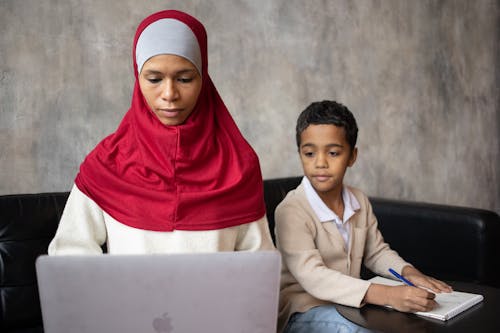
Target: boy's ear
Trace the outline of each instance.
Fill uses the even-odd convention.
[[[356,146],[352,151],[351,154],[348,166],[351,167],[353,166],[357,158],[357,156],[358,150]]]

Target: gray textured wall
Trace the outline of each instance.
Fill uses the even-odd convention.
[[[259,154],[265,178],[298,175],[301,171],[294,141],[294,128],[297,114],[313,100],[335,99],[349,106],[357,118],[360,126],[358,162],[348,174],[348,182],[364,189],[370,195],[486,208],[500,212],[499,81],[500,2],[492,0],[446,0],[438,1],[386,0],[323,0],[191,0],[164,1],[108,0],[0,0],[0,194],[68,190],[85,155],[106,135],[115,129],[129,105],[132,85],[131,44],[136,25],[151,12],[169,7],[188,11],[204,22],[209,34],[209,71],[222,96],[244,134]]]

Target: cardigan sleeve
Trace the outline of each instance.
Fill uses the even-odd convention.
[[[276,218],[276,226],[277,246],[281,253],[285,268],[307,293],[320,300],[332,302],[351,306],[360,307],[370,283],[360,279],[352,277],[336,269],[327,266],[320,252],[315,243],[315,237],[318,232],[311,216],[295,202],[282,203],[278,207],[275,214]]]
[[[49,245],[48,254],[51,255],[99,254],[103,252],[101,246],[106,242],[106,230],[103,212],[101,208],[92,200],[80,191],[75,184],[71,191],[67,201],[57,230],[55,236]]]
[[[363,201],[362,205],[366,207],[365,211],[367,215],[367,231],[366,236],[364,257],[363,259],[365,266],[375,273],[382,276],[391,277],[388,271],[390,267],[400,273],[405,266],[410,265],[399,256],[397,252],[391,249],[388,243],[385,242],[381,233],[378,227],[378,222],[373,212],[372,207],[368,199],[365,195],[357,195],[358,199]],[[352,190],[359,193],[359,190]]]

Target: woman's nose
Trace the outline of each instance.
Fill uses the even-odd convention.
[[[164,86],[162,90],[161,98],[167,101],[172,101],[177,99],[178,97],[178,92],[176,88],[176,86],[173,80],[166,80]]]

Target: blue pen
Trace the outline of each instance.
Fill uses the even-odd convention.
[[[393,275],[398,279],[405,283],[406,285],[415,287],[415,285],[406,279],[391,268],[390,267],[389,272]]]

